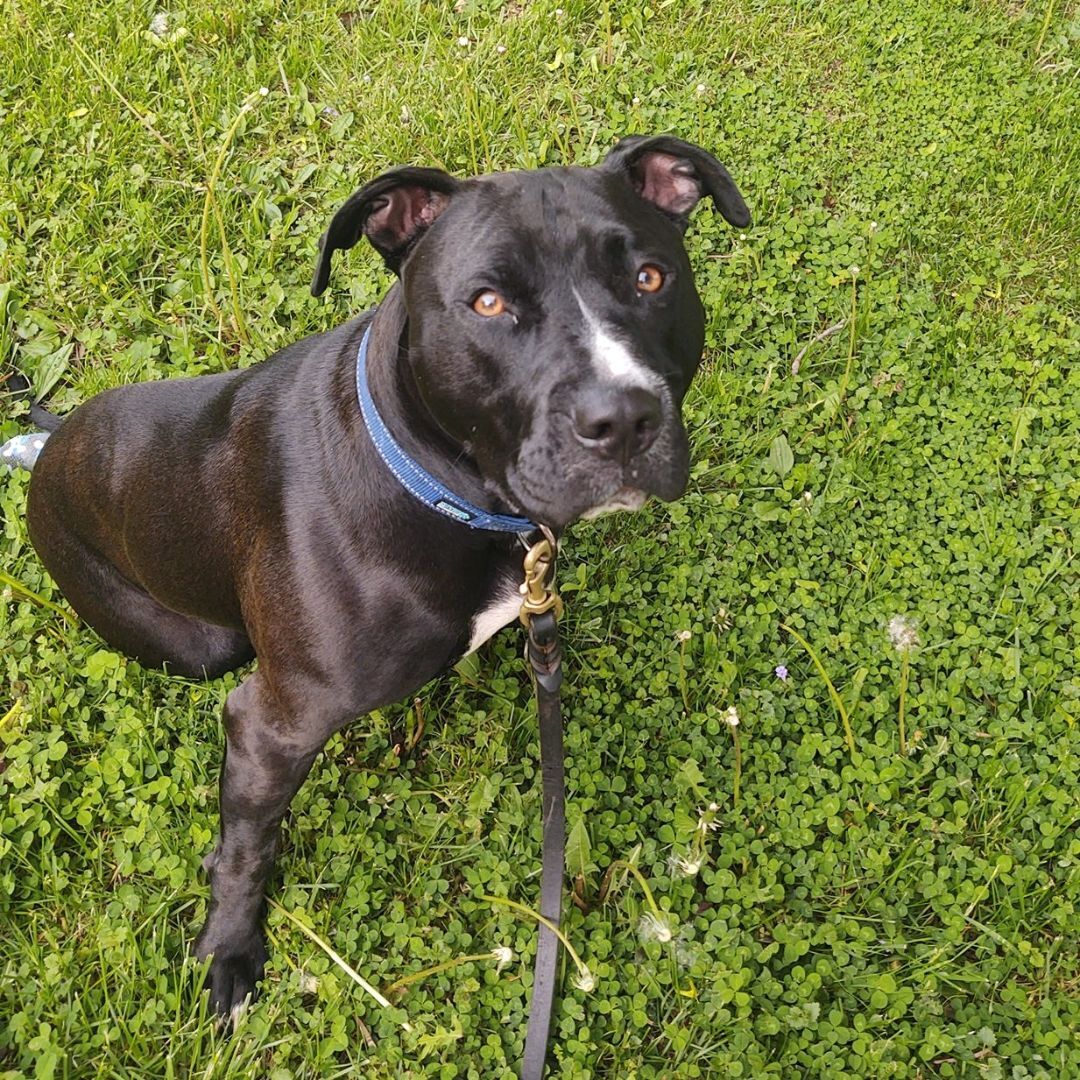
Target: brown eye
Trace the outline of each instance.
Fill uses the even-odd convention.
[[[478,314],[485,317],[493,317],[503,314],[506,310],[506,303],[500,295],[492,291],[484,291],[475,298],[472,304],[473,310]]]
[[[645,264],[637,272],[636,287],[639,292],[655,293],[663,286],[665,278],[663,272],[657,267],[651,264]]]

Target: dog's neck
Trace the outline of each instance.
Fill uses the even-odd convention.
[[[449,436],[429,410],[420,393],[409,358],[408,335],[408,319],[401,284],[396,282],[376,311],[371,326],[371,336],[368,348],[368,379],[372,396],[384,423],[405,453],[455,493],[476,506],[499,513],[507,513],[511,510],[488,491],[473,459],[462,445]]]

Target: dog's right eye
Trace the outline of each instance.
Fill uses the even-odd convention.
[[[504,299],[496,292],[489,290],[484,290],[472,301],[472,308],[478,314],[485,317],[494,317],[505,313],[507,309]]]

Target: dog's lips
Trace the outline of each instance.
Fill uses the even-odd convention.
[[[648,499],[648,493],[640,489],[624,486],[617,491],[612,497],[604,502],[585,511],[581,515],[582,520],[591,520],[609,513],[624,511],[634,512],[640,510]]]

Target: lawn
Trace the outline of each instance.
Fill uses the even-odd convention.
[[[1080,1077],[1080,689],[1075,550],[1080,511],[1080,8],[1074,0],[759,0],[599,3],[576,0],[175,4],[151,26],[153,4],[8,1],[0,53],[0,363],[25,370],[60,412],[109,385],[246,366],[377,301],[389,282],[369,248],[340,259],[328,294],[308,293],[319,232],[352,188],[394,163],[437,165],[456,173],[597,161],[620,134],[671,132],[716,152],[753,208],[754,226],[734,232],[707,206],[696,213],[688,241],[708,315],[706,361],[685,408],[695,450],[690,489],[680,502],[573,527],[562,556],[571,867],[585,910],[570,905],[564,929],[597,980],[591,994],[562,979],[552,1074],[570,1078]],[[204,684],[166,677],[113,654],[65,608],[25,537],[23,473],[0,476],[0,1077],[514,1077],[523,1044],[536,926],[483,895],[536,904],[541,820],[535,713],[515,631],[499,634],[467,668],[335,738],[294,804],[278,865],[265,992],[231,1040],[214,1030],[187,953],[209,893],[198,868],[215,830],[220,706],[235,677]],[[376,1006],[297,925],[298,920],[381,989],[441,964]],[[427,735],[405,767],[388,754],[387,731],[425,719]],[[657,923],[636,876],[619,866],[600,904],[600,881],[615,859],[634,864],[662,912]],[[20,431],[21,404],[0,400],[0,441]],[[502,945],[515,953],[505,968],[484,954]]]

